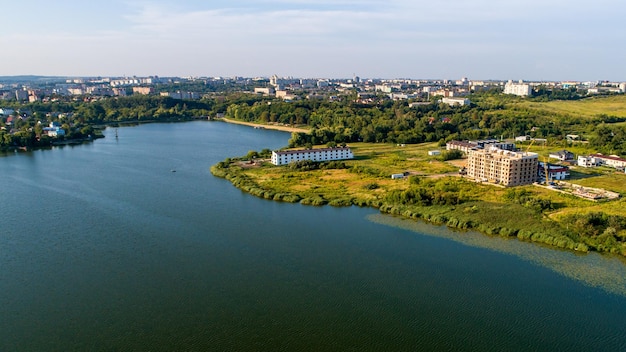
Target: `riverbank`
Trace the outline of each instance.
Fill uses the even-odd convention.
[[[299,169],[294,166],[277,167],[268,163],[255,163],[259,166],[242,168],[236,159],[222,161],[210,169],[215,176],[226,178],[238,188],[251,194],[266,199],[316,205],[348,206],[353,205],[374,207],[382,212],[413,219],[419,219],[463,230],[472,229],[486,234],[519,239],[582,252],[590,251],[609,252],[626,256],[626,207],[623,199],[606,202],[591,202],[530,185],[512,188],[498,188],[447,175],[457,169],[455,165],[427,155],[428,151],[438,147],[434,144],[399,146],[395,145],[356,143],[351,146],[356,159],[332,163],[322,163],[313,168]],[[625,175],[607,174],[598,176],[596,182],[621,182],[626,181]],[[412,176],[399,180],[391,179],[390,174],[405,173]]]
[[[307,128],[296,127],[283,125],[273,124],[262,124],[247,122],[226,118],[219,118],[215,121],[223,121],[229,123],[244,125],[249,126],[256,128],[276,130],[288,132],[294,133],[292,132],[309,133],[311,130]]]

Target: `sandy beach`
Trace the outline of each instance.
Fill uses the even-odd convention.
[[[294,127],[280,125],[264,124],[260,124],[235,120],[226,118],[221,118],[217,120],[222,120],[229,123],[239,124],[244,125],[261,128],[277,130],[289,132],[298,132],[309,133],[311,129]]]

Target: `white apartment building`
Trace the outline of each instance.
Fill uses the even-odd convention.
[[[353,159],[354,157],[352,152],[349,147],[337,147],[333,148],[324,148],[314,149],[298,150],[276,151],[272,151],[271,163],[275,165],[285,165],[295,161],[309,160],[314,161],[323,161],[338,160]]]
[[[451,106],[456,106],[454,105],[463,106],[468,105],[471,103],[469,99],[461,98],[451,98],[445,97],[441,99],[441,102],[447,104]]]
[[[467,168],[467,176],[481,182],[487,182],[509,186],[515,186],[527,184],[531,184],[536,181],[538,169],[538,154],[527,152],[515,152],[493,148],[489,148],[484,150],[470,150],[468,154]]]
[[[505,84],[504,90],[504,94],[511,94],[519,96],[530,96],[532,93],[532,88],[529,84],[525,84],[521,81],[518,83],[514,83],[510,81]]]

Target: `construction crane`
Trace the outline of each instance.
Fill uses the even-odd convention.
[[[525,153],[528,153],[533,144],[534,144],[535,140],[536,139],[531,139],[531,142],[526,149]]]
[[[542,156],[544,169],[544,174],[545,184],[548,185],[550,181],[549,169],[549,165],[546,156]],[[531,142],[526,149],[525,153],[528,153],[530,149],[533,145],[535,143],[536,139],[532,139]],[[544,150],[547,146],[547,138],[544,143]]]

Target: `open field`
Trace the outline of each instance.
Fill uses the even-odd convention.
[[[601,97],[591,97],[575,101],[561,101],[539,102],[527,101],[510,103],[509,105],[516,108],[525,108],[544,111],[549,113],[558,114],[567,114],[572,116],[589,117],[595,117],[602,114],[619,117],[626,117],[626,95],[617,95],[619,96]]]

